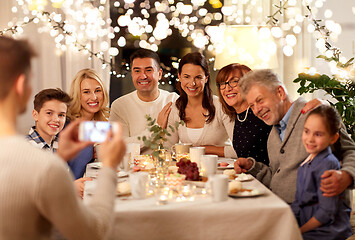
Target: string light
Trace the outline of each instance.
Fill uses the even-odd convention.
[[[222,43],[223,34],[226,24],[242,24],[249,23],[255,25],[268,24],[272,26],[271,33],[278,41],[286,56],[292,56],[293,48],[297,43],[296,35],[301,33],[303,21],[308,18],[313,23],[308,26],[308,30],[314,33],[320,32],[319,22],[314,19],[310,10],[322,7],[325,0],[309,1],[302,1],[302,6],[310,12],[306,17],[302,15],[303,9],[297,6],[298,0],[281,0],[279,5],[274,5],[276,11],[265,19],[261,13],[263,9],[262,0],[245,0],[241,1],[233,0],[230,5],[223,6],[220,0],[192,0],[190,4],[172,0],[164,0],[153,3],[149,1],[140,2],[131,0],[115,1],[113,5],[120,15],[118,19],[118,26],[107,26],[113,21],[108,17],[104,20],[106,0],[100,0],[98,6],[94,7],[92,3],[82,0],[78,1],[66,0],[37,1],[29,0],[17,0],[18,5],[11,8],[12,12],[24,11],[25,17],[21,23],[12,25],[0,32],[1,36],[6,33],[14,35],[21,34],[27,23],[41,23],[45,26],[45,21],[49,21],[48,26],[38,27],[39,31],[47,31],[54,39],[59,50],[64,51],[71,50],[86,53],[90,59],[94,57],[99,59],[104,67],[111,67],[111,73],[117,77],[125,76],[129,68],[124,67],[125,63],[120,64],[124,72],[119,75],[118,71],[113,71],[114,66],[112,57],[117,56],[121,51],[116,48],[110,48],[109,43],[103,42],[100,50],[106,52],[111,56],[109,61],[105,60],[104,55],[97,52],[92,52],[90,46],[85,43],[89,41],[95,41],[100,37],[106,36],[110,39],[118,38],[117,43],[120,48],[126,47],[129,38],[128,34],[135,36],[135,46],[158,51],[160,43],[172,34],[172,28],[177,29],[179,33],[196,47],[202,50],[207,49],[213,56],[227,45]],[[327,38],[335,39],[341,32],[341,26],[330,19],[332,12],[327,9],[323,15],[328,19],[325,25],[329,31]],[[66,19],[73,19],[74,23],[63,21],[63,16],[54,12],[50,13],[43,11],[47,6],[51,2],[53,7],[61,9]],[[325,45],[317,42],[318,49],[322,52],[328,52],[327,39]],[[209,4],[213,6],[213,10],[207,10]],[[325,38],[318,35],[314,34],[317,39]],[[137,6],[141,9],[139,12],[135,11]],[[285,17],[278,19],[279,14]]]

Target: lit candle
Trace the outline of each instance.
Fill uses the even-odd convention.
[[[183,186],[182,195],[185,197],[187,197],[191,195],[191,190],[189,185],[185,186]]]
[[[166,195],[162,194],[161,196],[160,194],[158,201],[158,205],[164,205],[168,203],[168,197]]]

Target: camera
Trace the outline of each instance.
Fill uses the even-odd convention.
[[[80,123],[79,128],[79,140],[82,141],[89,141],[99,143],[103,142],[106,140],[109,130],[112,129],[113,133],[117,132],[118,128],[118,124],[114,122],[110,123],[111,122],[101,121],[85,121]]]

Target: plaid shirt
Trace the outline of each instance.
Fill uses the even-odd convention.
[[[39,134],[36,130],[35,126],[33,126],[30,130],[28,135],[26,135],[27,140],[33,145],[44,150],[55,152],[57,152],[56,151],[58,147],[58,138],[59,137],[55,136],[51,143],[51,145],[48,145],[45,141]]]

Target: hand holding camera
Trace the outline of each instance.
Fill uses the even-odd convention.
[[[102,142],[100,148],[100,158],[104,166],[108,166],[116,169],[118,165],[122,160],[125,153],[125,144],[122,138],[122,133],[120,125],[118,123],[83,121],[77,119],[69,124],[60,134],[57,154],[67,161],[68,161],[75,157],[82,149],[96,142]],[[96,129],[92,129],[93,125]]]

